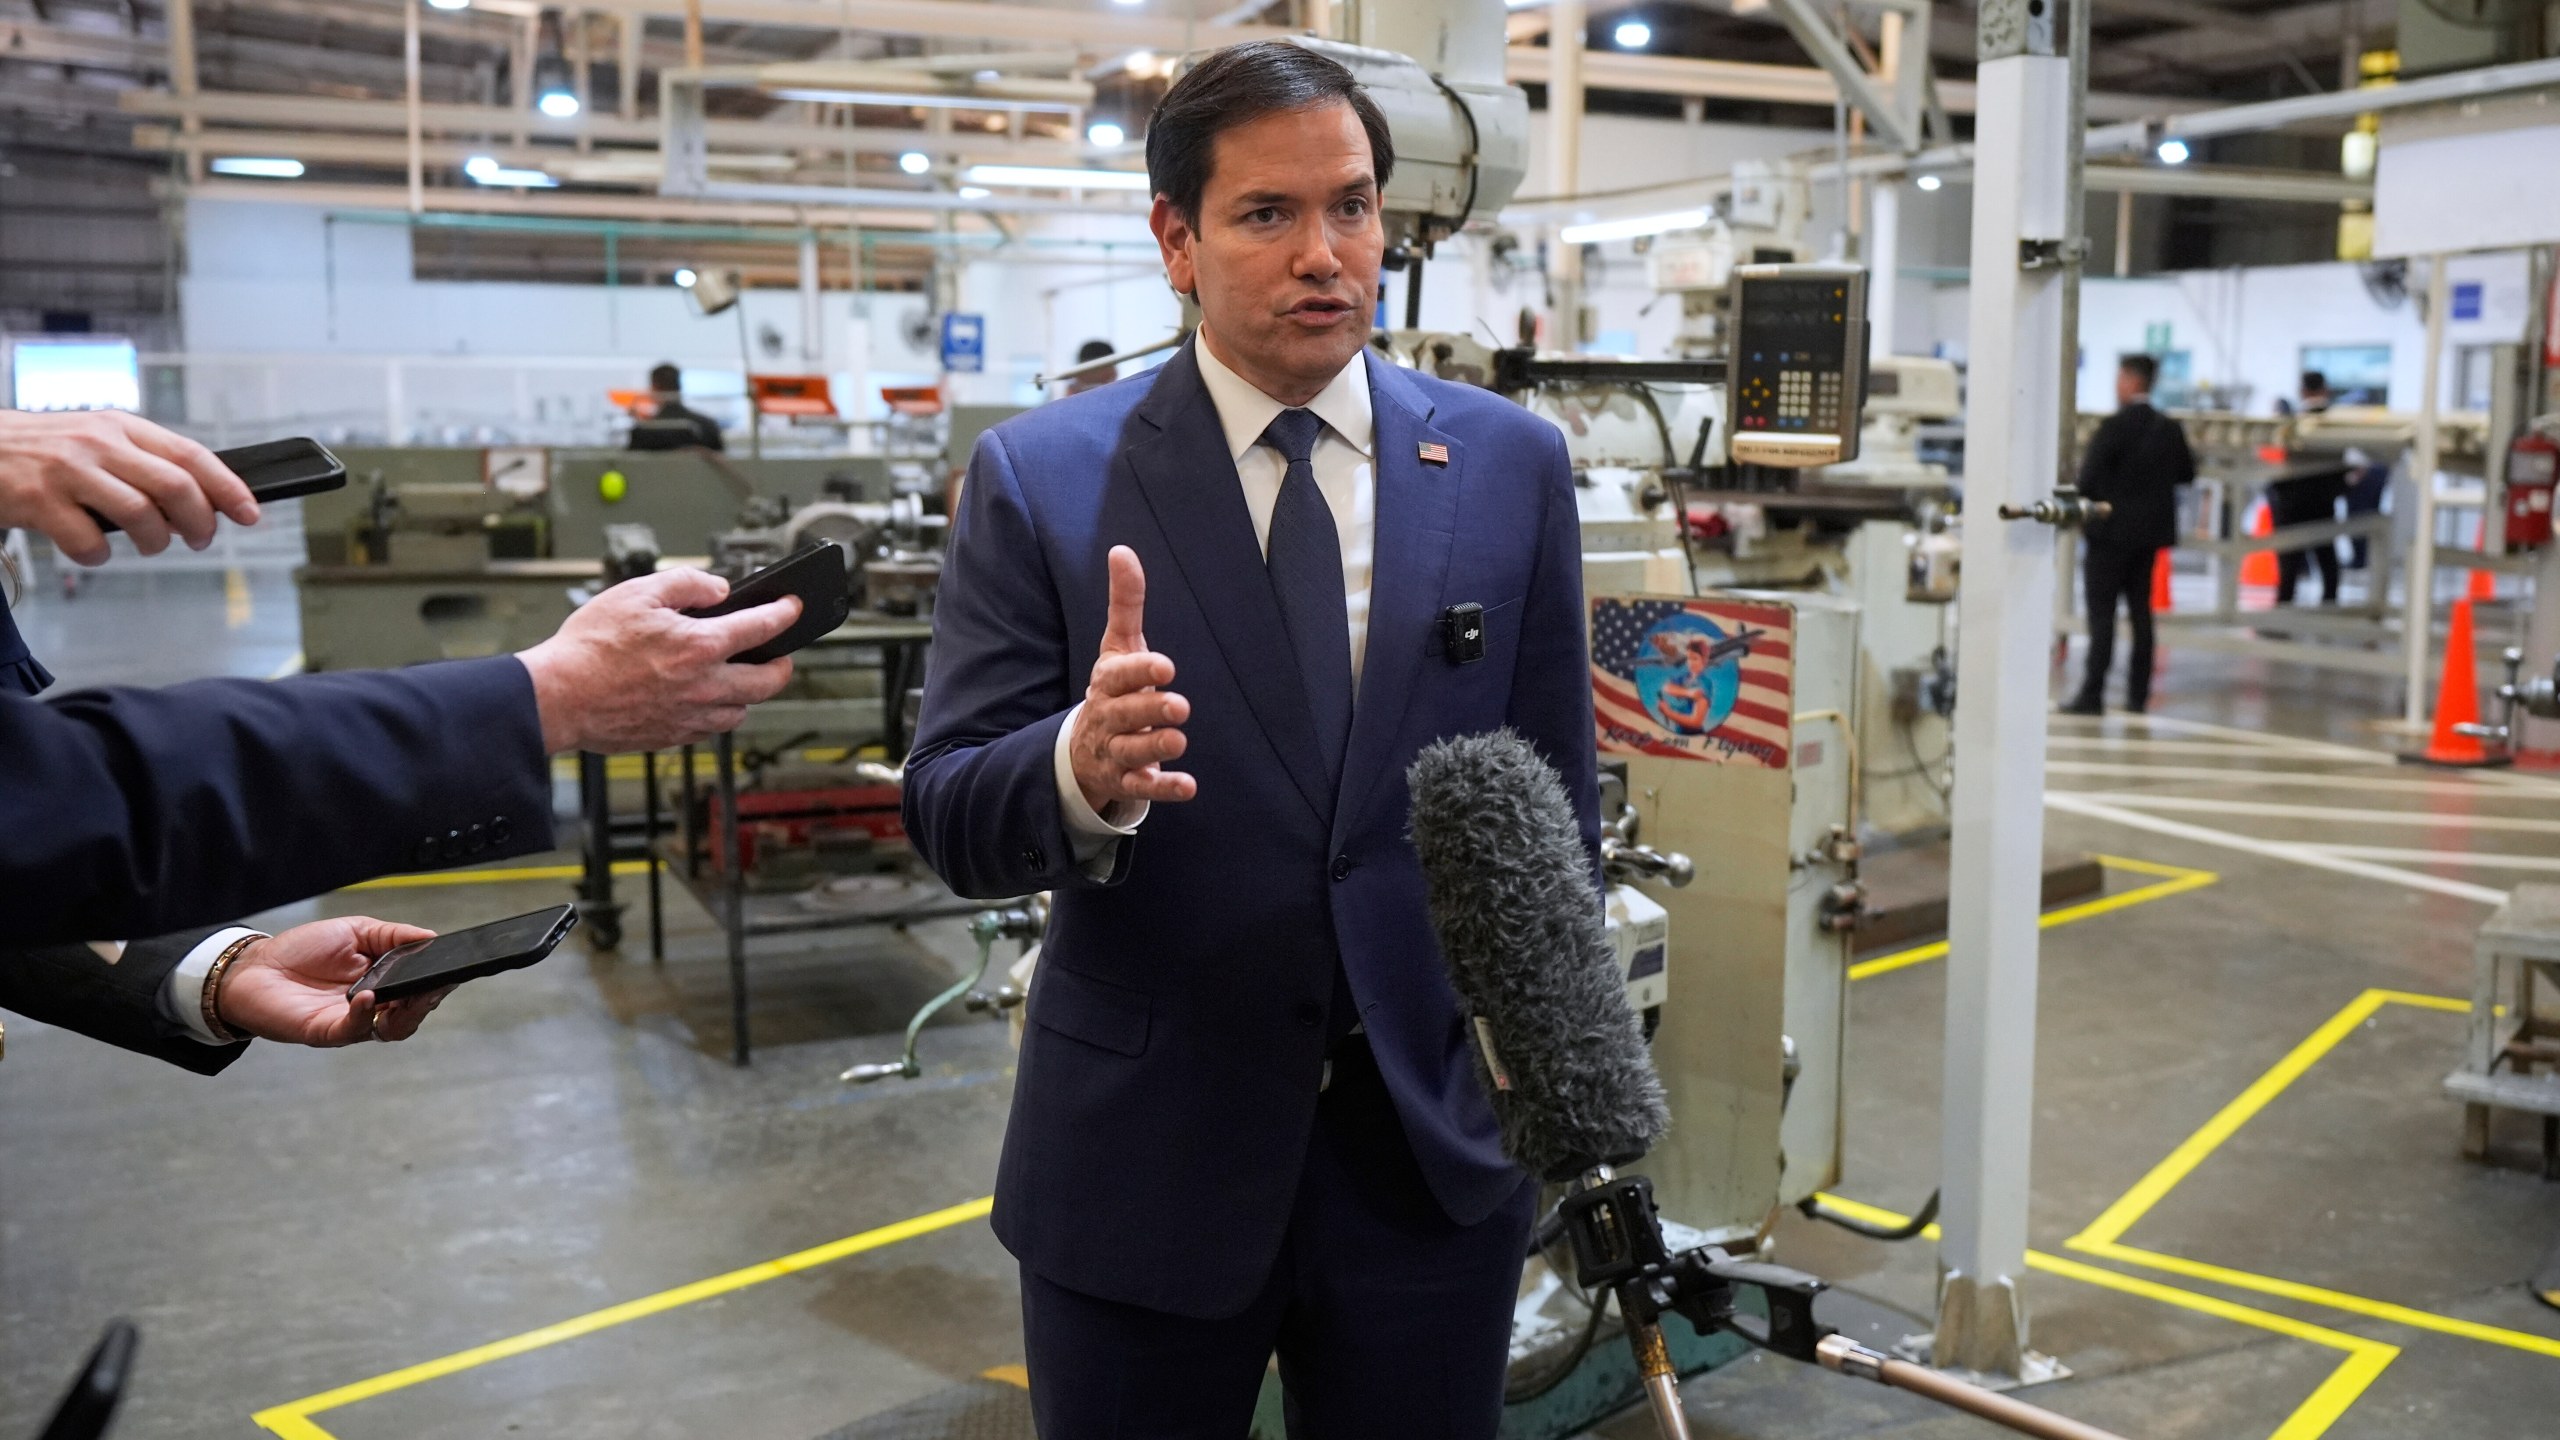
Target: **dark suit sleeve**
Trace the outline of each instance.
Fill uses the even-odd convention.
[[[1055,739],[1078,690],[1069,673],[1068,638],[1058,593],[1000,433],[982,435],[972,458],[937,593],[932,659],[904,784],[902,810],[908,836],[934,871],[960,896],[995,900],[1047,889],[1113,884],[1125,875],[1135,840],[1119,841],[1111,878],[1099,882],[1078,866],[1063,817],[1054,770]]]
[[[2134,438],[2130,408],[2109,415],[2095,431],[2083,456],[2078,488],[2085,497],[2113,502],[2123,497],[2123,475],[2129,446]]]
[[[0,696],[0,935],[27,946],[207,925],[390,872],[430,869],[550,847],[550,778],[530,678],[513,656],[387,671],[307,676],[283,681],[207,680],[159,689],[109,688],[76,692],[48,702]]]
[[[1581,545],[1569,456],[1560,433],[1550,431],[1537,557],[1522,608],[1520,642],[1506,719],[1557,771],[1574,806],[1596,887],[1600,887],[1597,764],[1585,601],[1581,585]]]
[[[159,997],[169,975],[210,931],[192,930],[128,944],[120,960],[110,963],[85,944],[66,944],[0,953],[0,1008],[204,1075],[217,1074],[244,1053],[248,1044],[205,1045],[160,1012]]]

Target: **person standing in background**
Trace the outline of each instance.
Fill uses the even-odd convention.
[[[2323,465],[2308,472],[2278,481],[2266,487],[2267,502],[2276,528],[2333,521],[2348,478],[2348,470],[2342,465]],[[2290,606],[2307,565],[2317,564],[2321,578],[2321,605],[2334,605],[2339,598],[2341,572],[2335,539],[2325,539],[2314,545],[2280,551],[2276,603]],[[2324,373],[2306,370],[2300,380],[2300,411],[2306,415],[2327,411],[2332,399]]]
[[[1115,381],[1119,376],[1118,366],[1112,365],[1081,372],[1068,382],[1065,393],[1070,396],[1084,393]],[[1116,354],[1112,341],[1101,339],[1092,339],[1080,346],[1076,358],[1077,364],[1084,364]]]
[[[2151,355],[2122,356],[2116,383],[2120,409],[2099,426],[2084,455],[2079,488],[2085,497],[2110,504],[2112,513],[2088,527],[2083,573],[2089,640],[2082,687],[2063,713],[2094,716],[2103,713],[2103,694],[2112,662],[2116,611],[2120,603],[2129,615],[2132,637],[2125,709],[2137,714],[2146,710],[2155,657],[2151,585],[2157,555],[2176,541],[2176,489],[2195,479],[2194,459],[2181,427],[2149,403],[2158,365]]]

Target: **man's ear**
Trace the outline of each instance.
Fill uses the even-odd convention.
[[[1196,291],[1196,278],[1192,252],[1196,237],[1194,229],[1167,196],[1160,193],[1153,199],[1148,226],[1159,242],[1161,256],[1169,282],[1176,293],[1188,296]]]

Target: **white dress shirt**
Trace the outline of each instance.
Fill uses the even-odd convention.
[[[1326,423],[1311,457],[1314,479],[1332,513],[1340,545],[1355,704],[1364,659],[1376,522],[1375,429],[1364,347],[1305,407]],[[1266,554],[1272,515],[1288,466],[1280,452],[1259,442],[1265,429],[1287,406],[1258,389],[1215,355],[1203,329],[1192,350],[1218,417],[1255,531],[1257,544]],[[1081,701],[1060,728],[1052,759],[1062,808],[1081,865],[1107,874],[1114,843],[1135,831],[1147,812],[1147,802],[1116,802],[1100,815],[1085,801],[1073,773],[1069,744]],[[1221,477],[1208,473],[1198,483],[1222,484]]]

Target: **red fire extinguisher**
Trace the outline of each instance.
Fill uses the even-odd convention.
[[[2552,541],[2555,482],[2560,482],[2560,439],[2538,430],[2528,430],[2514,441],[2509,452],[2506,475],[2507,506],[2505,528],[2506,546],[2511,553],[2540,548]]]

